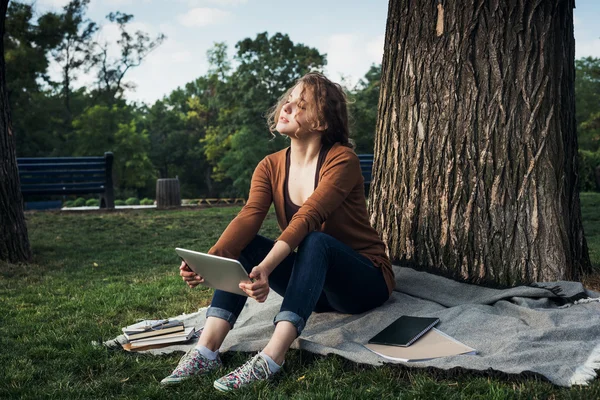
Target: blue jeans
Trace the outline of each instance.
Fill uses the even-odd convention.
[[[274,324],[280,321],[289,321],[296,327],[299,336],[312,312],[337,311],[342,313],[357,314],[370,310],[384,303],[389,297],[388,290],[381,268],[375,267],[371,261],[354,250],[331,236],[320,232],[312,232],[299,245],[297,252],[292,252],[273,271],[269,277],[269,286],[284,298],[280,310],[274,319]],[[207,311],[207,317],[217,317],[228,321],[233,327],[248,297],[227,292],[216,290],[210,306]],[[273,247],[274,241],[257,234],[243,251],[238,259],[248,272],[261,262]]]

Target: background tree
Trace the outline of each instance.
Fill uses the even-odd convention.
[[[587,57],[575,61],[576,73],[575,87],[576,95],[576,116],[578,127],[578,141],[580,149],[595,152],[599,150],[600,146],[600,58]]]
[[[377,105],[379,97],[381,73],[381,65],[372,65],[369,70],[365,75],[349,93],[349,97],[350,133],[356,145],[355,151],[360,154],[365,153],[373,153],[375,132],[377,117]]]
[[[31,258],[31,253],[23,210],[23,205],[16,159],[15,142],[15,137],[12,131],[10,111],[7,93],[5,72],[6,68],[4,58],[4,43],[5,21],[8,5],[8,0],[0,0],[0,7],[0,47],[0,170],[0,260],[13,263],[27,261]]]
[[[96,95],[99,95],[104,102],[108,104],[112,104],[117,100],[121,100],[125,89],[131,89],[134,87],[132,83],[123,80],[127,72],[132,68],[139,66],[147,55],[159,46],[165,40],[166,36],[160,33],[156,38],[151,39],[147,33],[140,31],[133,33],[129,32],[128,25],[132,20],[134,16],[130,14],[126,14],[119,12],[109,13],[107,19],[112,23],[116,23],[120,32],[120,37],[117,43],[120,48],[120,55],[117,59],[110,58],[108,50],[109,44],[97,42],[94,45],[95,49],[90,61],[97,69],[97,83]]]
[[[73,85],[77,73],[81,72],[82,68],[89,66],[91,59],[91,48],[94,36],[98,29],[98,25],[85,17],[89,0],[71,0],[64,8],[64,13],[56,16],[59,22],[59,32],[61,39],[59,43],[52,51],[54,59],[60,66],[62,73],[61,92],[64,103],[64,131],[59,134],[62,144],[66,143],[66,138],[71,130],[71,125],[73,118],[73,111],[71,106]]]
[[[393,259],[436,270],[449,276],[511,284],[522,282],[578,278],[591,267],[581,222],[577,172],[577,143],[574,101],[574,68],[573,1],[517,2],[476,2],[472,0],[445,2],[442,31],[437,35],[438,11],[434,2],[391,0],[388,11],[375,151],[374,175],[369,206],[373,224],[383,235]]]
[[[34,21],[34,10],[32,5],[11,1],[8,8],[5,22],[6,32],[3,39],[6,70],[6,88],[11,110],[13,129],[17,142],[17,148],[20,155],[36,156],[43,154],[50,155],[49,150],[60,147],[55,142],[55,137],[47,131],[54,125],[50,121],[52,115],[62,115],[62,105],[50,98],[40,85],[49,83],[47,71],[49,61],[48,54],[60,41],[60,18],[55,14],[50,13],[44,14]]]

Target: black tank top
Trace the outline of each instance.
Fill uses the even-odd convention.
[[[288,224],[292,218],[295,213],[301,208],[292,202],[289,195],[288,186],[288,179],[290,167],[290,148],[287,149],[286,156],[286,174],[284,182],[284,191],[285,209],[285,213]],[[315,182],[314,187],[316,190],[318,183],[320,170],[325,160],[327,154],[331,146],[322,146],[319,155],[315,175]]]

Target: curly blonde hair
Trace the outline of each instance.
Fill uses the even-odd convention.
[[[311,124],[310,128],[314,131],[318,130],[323,132],[322,137],[322,144],[328,146],[338,143],[348,147],[354,147],[352,142],[349,138],[349,130],[347,106],[348,102],[345,92],[339,84],[333,82],[319,72],[310,72],[297,80],[296,84],[286,91],[280,98],[276,105],[271,109],[267,115],[269,130],[274,134],[281,110],[294,88],[302,83],[302,91],[300,97],[299,107],[306,107],[306,119]]]

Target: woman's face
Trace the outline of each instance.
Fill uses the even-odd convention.
[[[294,137],[300,136],[301,134],[309,131],[309,124],[306,119],[306,107],[310,106],[305,99],[301,98],[301,94],[303,88],[302,84],[298,84],[292,91],[281,109],[277,123],[276,129],[279,133]]]

